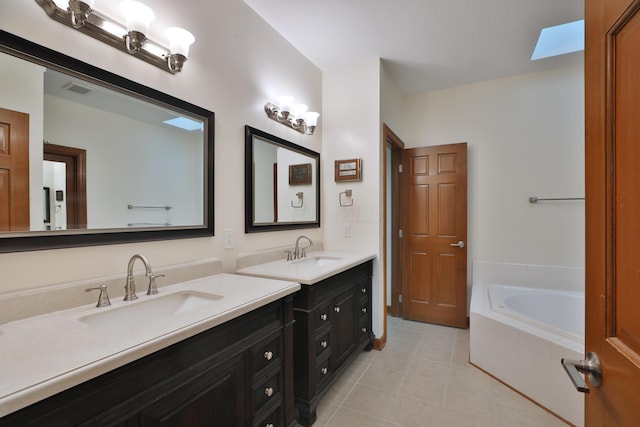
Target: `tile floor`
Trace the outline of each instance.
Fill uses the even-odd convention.
[[[346,427],[365,426],[369,427],[482,426],[532,426],[567,427],[565,423],[529,401],[468,363],[469,351],[469,331],[388,317],[388,343],[382,351],[363,352],[332,387],[319,404],[315,427]]]

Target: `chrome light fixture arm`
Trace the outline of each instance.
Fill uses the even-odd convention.
[[[43,9],[50,18],[56,21],[103,42],[119,50],[130,54],[169,73],[174,74],[182,70],[183,65],[187,58],[181,53],[171,53],[170,49],[157,42],[148,39],[146,35],[139,31],[127,31],[125,25],[114,21],[97,11],[81,0],[69,0],[69,6],[66,10],[58,7],[53,0],[34,0]],[[123,33],[119,34],[107,30],[107,28],[121,28]],[[150,46],[153,48],[147,49],[143,46]]]

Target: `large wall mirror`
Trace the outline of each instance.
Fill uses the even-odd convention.
[[[0,252],[6,252],[208,236],[213,235],[213,168],[214,114],[207,110],[4,32],[0,31],[0,168]]]
[[[318,153],[246,125],[245,130],[245,233],[257,232],[320,227],[320,157]]]

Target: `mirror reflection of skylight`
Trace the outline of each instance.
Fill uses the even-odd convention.
[[[584,20],[581,20],[542,29],[531,59],[534,60],[551,57],[584,50]]]
[[[164,121],[163,123],[176,127],[189,131],[198,130],[203,130],[204,126],[203,127],[203,122],[199,121],[192,120],[184,117],[176,117],[176,118]]]

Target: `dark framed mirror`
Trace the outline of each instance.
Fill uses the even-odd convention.
[[[214,113],[205,109],[0,30],[0,145],[0,252],[10,252],[211,236],[214,229]],[[41,197],[43,187],[50,187],[50,194]]]
[[[245,126],[245,232],[250,233],[293,229],[314,228],[320,227],[320,154],[311,150],[249,126]]]

